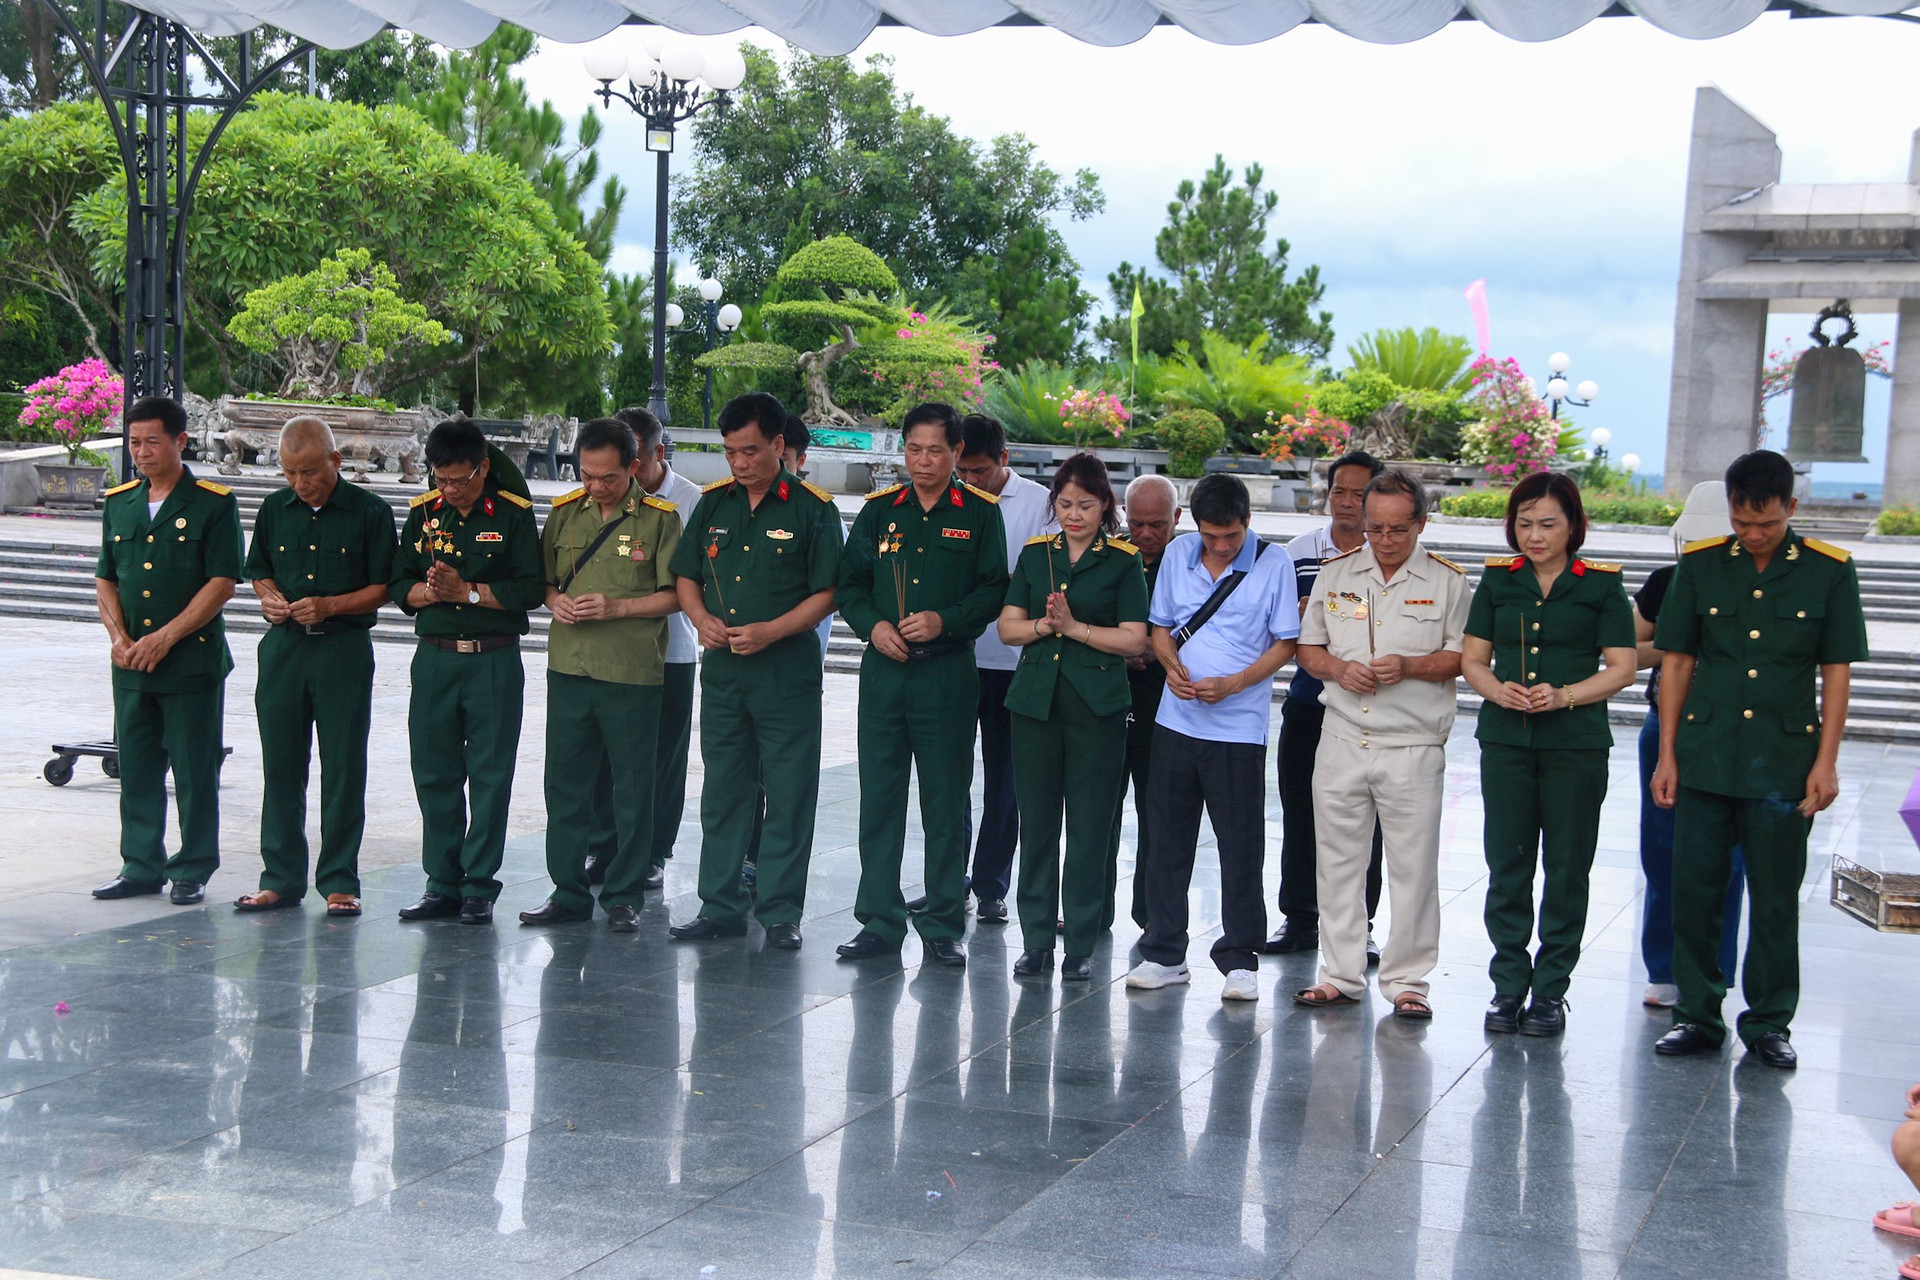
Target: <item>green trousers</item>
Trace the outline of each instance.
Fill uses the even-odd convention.
[[[1495,952],[1489,970],[1498,996],[1563,998],[1578,960],[1588,912],[1590,875],[1597,845],[1600,809],[1607,789],[1607,750],[1595,748],[1538,749],[1482,742],[1480,776],[1484,810],[1484,849],[1489,872],[1483,919]],[[1539,950],[1530,958],[1528,949],[1535,932],[1533,877],[1537,865],[1544,877],[1538,916]]]
[[[167,880],[205,884],[219,865],[219,780],[223,751],[224,679],[199,692],[157,693],[114,687],[115,737],[120,775],[121,877],[146,884]],[[173,773],[181,839],[179,852],[169,859],[163,850],[168,805],[165,781],[170,768]]]
[[[922,939],[960,939],[966,928],[968,841],[967,824],[979,682],[971,649],[923,661],[900,663],[869,646],[862,660],[858,717],[860,796],[859,842],[861,875],[853,913],[862,927],[896,944],[904,938],[909,918],[900,884],[905,847],[910,773],[917,771],[923,836],[926,907],[913,921]]]
[[[1065,679],[1057,680],[1049,718],[1042,720],[1011,713],[1011,752],[1017,784],[1020,832],[1017,904],[1025,950],[1053,950],[1058,920],[1065,921],[1065,951],[1070,956],[1090,956],[1113,900],[1106,866],[1114,813],[1125,777],[1126,712],[1096,716]],[[1063,817],[1066,837],[1063,873],[1061,842]]]
[[[700,724],[704,779],[701,806],[702,839],[698,883],[702,916],[728,925],[745,922],[750,906],[763,924],[798,923],[803,915],[818,796],[822,724],[821,694],[816,688],[794,694],[757,688],[759,682],[703,681]],[[757,906],[739,877],[755,823],[753,797],[756,784],[765,788],[767,803],[757,874]]]
[[[694,698],[696,663],[667,663],[662,691],[655,751],[656,761],[650,843],[650,863],[659,867],[672,858],[684,809]]]
[[[317,735],[321,770],[321,841],[311,883],[319,894],[360,894],[358,858],[363,836],[374,661],[370,632],[359,629],[312,636],[277,625],[269,630],[259,646],[255,701],[263,771],[260,847],[263,866],[258,888],[297,900],[306,894],[310,853],[306,833],[307,795],[314,740]]]
[[[496,876],[502,862],[524,701],[524,669],[518,647],[506,647],[472,655],[447,651],[422,643],[412,658],[409,728],[412,773],[423,820],[422,863],[430,892],[495,901],[502,887]]]
[[[661,686],[630,685],[549,671],[544,786],[547,815],[546,844],[548,871],[554,885],[552,900],[571,910],[591,912],[594,900],[585,869],[586,851],[595,832],[612,831],[612,849],[600,895],[601,907],[642,906],[652,824],[655,727],[661,700]],[[609,792],[603,800],[599,794],[598,779],[604,776]]]
[[[1766,1033],[1788,1033],[1798,1003],[1800,984],[1798,942],[1800,888],[1805,875],[1812,819],[1798,812],[1796,800],[1729,797],[1681,785],[1676,800],[1673,872],[1674,978],[1681,992],[1673,1020],[1696,1024],[1723,1041],[1727,1028],[1720,1011],[1728,983],[1717,962],[1734,846],[1744,852],[1749,906],[1749,937],[1741,968],[1742,988],[1748,1007],[1738,1018],[1738,1035],[1747,1045]]]
[[[1101,925],[1103,931],[1111,929],[1116,914],[1119,856],[1129,781],[1133,788],[1136,827],[1130,913],[1135,923],[1144,929],[1146,922],[1144,867],[1149,856],[1145,814],[1145,795],[1150,766],[1154,720],[1151,712],[1143,716],[1141,705],[1137,702],[1127,721],[1124,769],[1120,779],[1107,857],[1106,880]]]

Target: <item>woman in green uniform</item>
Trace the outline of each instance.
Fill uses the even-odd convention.
[[[1038,976],[1052,969],[1056,919],[1065,919],[1064,980],[1088,980],[1091,954],[1104,914],[1106,848],[1125,766],[1124,738],[1131,699],[1125,659],[1146,649],[1148,605],[1145,575],[1135,546],[1113,536],[1119,527],[1117,504],[1103,461],[1085,452],[1063,462],[1051,485],[1051,512],[1061,532],[1029,539],[1016,564],[997,630],[1002,641],[1021,653],[1007,697],[1020,826],[1020,862],[1016,896],[1025,949],[1013,968],[1016,976]],[[1060,849],[1063,814],[1066,834],[1064,885]]]
[[[1584,934],[1589,886],[1612,741],[1604,702],[1632,683],[1636,666],[1635,630],[1618,566],[1578,559],[1587,524],[1577,485],[1565,475],[1546,473],[1526,477],[1511,490],[1506,517],[1506,538],[1518,555],[1489,558],[1470,608],[1462,655],[1462,676],[1486,700],[1479,714],[1485,853],[1489,870],[1484,917],[1495,955],[1489,968],[1496,992],[1485,1018],[1486,1030],[1548,1036],[1564,1031],[1567,990]],[[1533,885],[1536,862],[1544,872],[1537,954],[1527,954],[1535,929]]]

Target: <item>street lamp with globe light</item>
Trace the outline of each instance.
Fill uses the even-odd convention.
[[[1550,355],[1548,362],[1550,376],[1545,389],[1545,399],[1550,403],[1550,416],[1556,419],[1562,403],[1577,407],[1589,407],[1598,394],[1598,384],[1591,380],[1583,380],[1576,386],[1571,385],[1566,375],[1571,365],[1571,357],[1565,352],[1556,351]]]
[[[581,58],[587,74],[601,85],[595,92],[607,109],[616,98],[644,119],[646,149],[657,154],[653,299],[652,380],[647,405],[664,426],[669,421],[665,377],[665,331],[680,322],[668,318],[677,308],[667,300],[669,164],[677,126],[712,104],[724,111],[746,74],[745,61],[737,50],[728,48],[706,54],[688,41],[672,38],[655,27],[642,36],[644,55],[635,59],[611,43],[589,47]],[[624,91],[613,86],[624,79]]]
[[[707,275],[697,285],[701,303],[700,328],[704,331],[707,351],[712,352],[718,332],[732,333],[739,327],[743,317],[741,309],[733,303],[721,303],[723,287],[716,278]],[[706,429],[711,430],[712,421],[713,376],[712,368],[705,370],[705,385],[703,393],[703,419]],[[686,319],[684,309],[670,301],[665,308],[666,329],[680,332]]]

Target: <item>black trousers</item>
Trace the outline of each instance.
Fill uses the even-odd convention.
[[[1004,702],[1015,672],[982,668],[978,671],[980,690],[977,712],[983,780],[983,809],[973,852],[970,885],[975,896],[982,901],[1009,897],[1012,869],[1018,846],[1019,820],[1014,780],[1011,721]]]
[[[1223,930],[1210,955],[1223,974],[1238,969],[1257,969],[1259,950],[1267,931],[1262,877],[1265,827],[1265,745],[1201,741],[1156,724],[1151,752],[1150,781],[1145,796],[1149,851],[1145,866],[1148,928],[1138,947],[1143,958],[1165,965],[1185,964],[1188,944],[1188,899],[1203,806],[1214,832],[1220,869],[1220,908]]]
[[[1325,708],[1317,702],[1289,697],[1283,701],[1277,756],[1278,787],[1283,809],[1282,824],[1281,880],[1277,906],[1282,917],[1302,928],[1317,929],[1318,917],[1316,868],[1317,850],[1313,803],[1313,782],[1316,756],[1324,725]],[[1367,919],[1371,925],[1382,895],[1383,836],[1376,822],[1366,882]]]

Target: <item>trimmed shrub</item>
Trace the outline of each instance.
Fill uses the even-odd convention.
[[[1920,536],[1920,509],[1910,503],[1883,509],[1875,523],[1873,532],[1889,536]]]
[[[1195,478],[1204,474],[1206,460],[1225,447],[1227,436],[1225,425],[1217,415],[1202,409],[1182,409],[1167,413],[1154,423],[1153,433],[1170,455],[1169,471],[1174,477]]]

